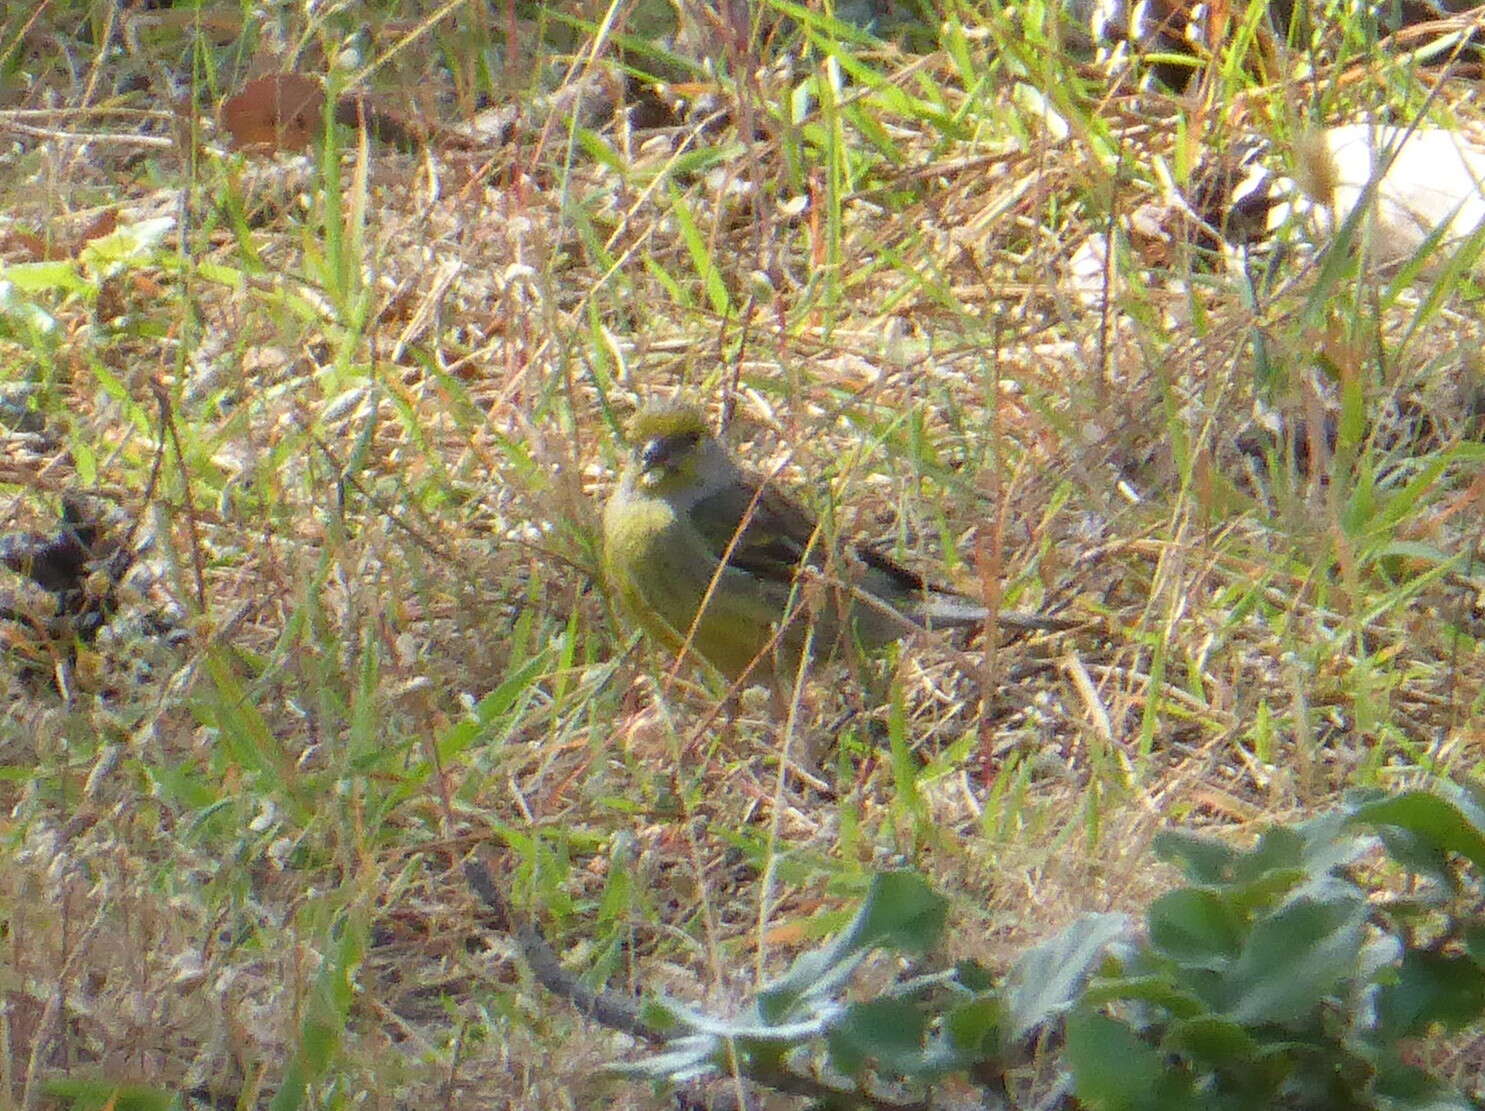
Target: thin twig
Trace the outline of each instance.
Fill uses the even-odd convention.
[[[471,857],[464,865],[466,881],[496,917],[496,924],[515,939],[523,957],[538,981],[552,993],[568,1000],[585,1016],[602,1025],[652,1043],[661,1044],[667,1040],[666,1036],[640,1019],[637,1001],[611,992],[598,992],[581,983],[577,976],[567,971],[535,922],[518,918],[496,885],[490,870],[483,862]]]
[[[30,137],[58,141],[143,147],[151,149],[169,149],[175,147],[175,141],[170,138],[135,134],[71,132],[31,126],[11,120],[0,122],[0,130],[7,130]]]

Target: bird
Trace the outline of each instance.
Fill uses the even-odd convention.
[[[990,612],[963,595],[937,588],[868,545],[850,545],[845,558],[833,558],[815,518],[777,485],[747,472],[710,430],[700,407],[684,399],[650,402],[627,423],[628,459],[603,512],[603,567],[610,589],[643,630],[672,653],[693,652],[730,680],[777,685],[780,678],[791,682],[803,658],[827,660],[851,645],[873,650],[921,629],[949,629],[982,626]],[[997,624],[1020,629],[1059,630],[1072,623],[1035,615],[998,613]],[[823,597],[814,583],[828,587]]]

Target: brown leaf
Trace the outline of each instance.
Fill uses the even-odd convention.
[[[58,232],[44,239],[40,236],[14,228],[0,235],[0,257],[13,261],[52,261],[75,257],[80,249],[92,240],[112,233],[117,227],[118,222],[116,210],[109,208],[100,213],[76,236]]]
[[[29,262],[49,260],[65,257],[66,253],[55,243],[49,243],[33,233],[12,229],[0,234],[0,259],[17,262]]]
[[[323,126],[325,94],[317,79],[291,73],[268,75],[251,81],[238,93],[224,102],[221,109],[222,124],[230,135],[233,149],[304,150]]]
[[[78,237],[76,247],[72,253],[93,240],[112,234],[118,228],[118,219],[117,210],[113,208],[107,208],[97,215],[81,232]]]

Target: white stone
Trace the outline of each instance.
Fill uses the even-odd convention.
[[[1364,244],[1369,262],[1383,268],[1407,262],[1438,228],[1444,230],[1437,246],[1440,250],[1457,246],[1485,222],[1485,148],[1456,131],[1431,127],[1412,129],[1355,124],[1327,129],[1322,138],[1333,163],[1333,196],[1314,200],[1331,203],[1320,226],[1329,234],[1335,234],[1363,199],[1369,182],[1378,174],[1369,219],[1358,226],[1358,242]],[[1444,262],[1443,255],[1428,261],[1431,270]]]

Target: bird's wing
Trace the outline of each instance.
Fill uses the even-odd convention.
[[[769,485],[759,493],[757,480],[749,478],[732,483],[697,503],[691,517],[718,560],[732,544],[727,566],[752,574],[765,582],[791,586],[801,564],[822,568],[828,560],[813,517],[786,494]],[[870,545],[858,544],[852,550],[866,571],[854,585],[897,608],[910,622],[939,629],[980,625],[990,612],[970,597],[934,585]],[[994,615],[999,628],[1027,631],[1063,631],[1077,626],[1077,620],[1002,610]],[[893,635],[901,635],[901,627],[891,626]]]
[[[770,486],[764,486],[760,494],[757,482],[751,479],[729,484],[698,502],[690,516],[719,560],[730,548],[727,564],[765,580],[792,583],[801,563],[820,564],[821,558],[814,519],[786,495]]]
[[[878,580],[883,585],[875,589],[874,593],[894,595],[901,593],[912,593],[927,592],[953,594],[929,586],[921,576],[891,559],[871,545],[863,543],[855,546],[855,554],[869,570],[867,578]]]
[[[813,516],[777,487],[765,484],[760,495],[758,481],[751,477],[725,487],[697,504],[693,517],[719,559],[742,528],[727,560],[729,565],[768,580],[792,582],[802,564],[823,569],[828,559]],[[866,571],[859,585],[887,599],[900,599],[907,594],[936,593],[920,576],[864,543],[852,549]]]

